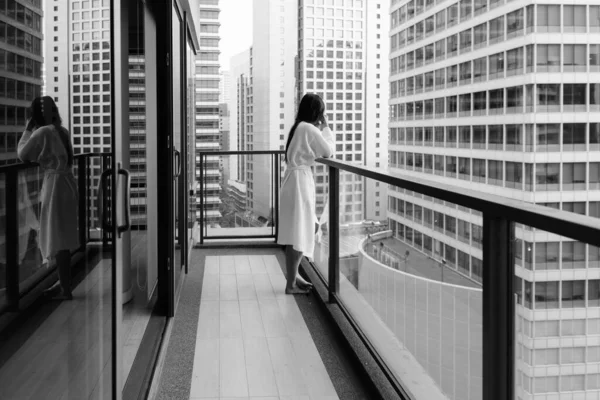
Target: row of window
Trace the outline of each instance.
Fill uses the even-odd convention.
[[[97,72],[102,70],[103,71],[110,71],[110,62],[106,62],[104,63],[95,63],[77,64],[73,64],[72,67],[72,71],[76,73],[79,72]]]
[[[600,111],[600,84],[544,84],[517,86],[463,94],[391,105],[390,110],[390,121],[404,120],[441,118],[446,117],[489,115],[499,114],[545,112],[563,112],[588,111]]]
[[[484,159],[405,152],[390,151],[390,167],[409,170],[470,181],[527,191],[558,191],[595,190],[600,189],[600,162],[583,163],[537,163],[537,164]]]
[[[36,55],[42,55],[41,44],[41,39],[22,30],[0,20],[0,41],[19,48]]]
[[[110,0],[83,0],[81,1],[73,1],[72,4],[72,9],[75,10],[95,8],[106,7],[110,7]]]
[[[110,21],[108,20],[101,20],[103,21],[97,20],[99,21],[86,22],[78,23],[80,22],[74,23],[72,25],[73,31],[84,31],[106,29],[110,29]]]
[[[41,32],[41,15],[22,4],[14,0],[0,0],[0,14],[5,15],[14,20],[38,32]],[[41,0],[31,0],[29,2],[41,10]]]
[[[79,42],[83,41],[86,42],[91,40],[110,39],[110,30],[104,30],[102,31],[98,31],[79,33],[74,33],[72,36],[74,42]],[[58,42],[57,37],[55,37],[55,42]]]
[[[572,32],[583,33],[588,32],[588,23],[590,32],[600,32],[600,6],[575,5],[563,5],[561,30],[561,5],[542,5],[536,6],[532,5],[511,12],[493,19],[461,32],[470,36],[472,30],[476,47],[487,42],[494,44],[510,38],[525,34],[525,30],[527,26],[527,33],[536,32]],[[459,4],[457,3],[391,36],[391,52],[417,42],[458,24],[459,20]],[[460,5],[460,22],[470,18],[472,14],[471,0],[461,0]]]
[[[515,290],[517,294],[519,303],[525,307],[531,309],[583,308],[588,307],[600,307],[600,280],[594,279],[586,280],[539,282],[534,283],[524,280],[521,286],[521,279],[516,276]]]
[[[73,20],[76,21],[82,20],[83,21],[89,21],[92,19],[110,19],[110,9],[104,9],[102,10],[87,11],[79,12],[73,12]]]
[[[355,62],[349,61],[343,62],[345,61],[335,61],[335,62],[331,60],[327,61],[319,60],[316,61],[310,59],[306,61],[306,68],[316,68],[322,70],[326,68],[330,70],[334,68],[338,70],[346,68],[346,69],[351,70],[351,69],[362,70],[363,63],[359,61]]]
[[[0,77],[0,98],[7,98],[27,101],[41,95],[41,86],[21,81],[8,78]]]
[[[569,241],[557,242],[545,242],[533,243],[517,240],[515,244],[516,264],[522,266],[528,270],[535,270],[539,271],[565,269],[575,269],[596,268],[600,267],[599,258],[600,260],[600,248],[580,242]],[[594,217],[598,218],[598,202],[589,202],[589,214]],[[586,267],[586,258],[589,264]],[[567,205],[567,210],[571,207]]]
[[[0,50],[0,71],[6,71],[16,73],[25,76],[41,79],[41,63],[26,57],[1,49]]]
[[[110,60],[110,53],[108,52],[102,52],[104,53],[96,52],[88,52],[84,53],[78,54],[73,54],[73,62],[81,62],[100,61],[100,59],[105,60]],[[56,58],[55,61],[59,61]]]
[[[581,150],[586,150],[588,144],[591,150],[600,150],[600,123],[556,123],[552,124],[524,124],[456,126],[390,128],[390,145],[405,145],[451,147],[514,151],[522,151],[525,144],[525,151],[542,151],[551,152]]]
[[[434,239],[430,236],[410,227],[390,219],[390,228],[395,238],[423,252],[428,255],[443,261],[446,265],[479,282],[482,282],[482,262],[481,260],[439,240]]]
[[[511,76],[534,72],[585,72],[589,71],[594,72],[600,71],[600,45],[596,44],[536,44],[529,44],[524,46],[482,57],[445,68],[448,72],[448,81],[452,83],[450,72],[454,72],[460,68],[477,82],[487,79],[496,79],[503,78],[506,71],[506,76]],[[458,47],[457,42],[450,37],[391,59],[390,66],[391,75],[401,72],[408,71],[446,59],[447,55],[456,54]],[[444,76],[444,68],[424,73]]]
[[[352,80],[357,80],[362,81],[363,77],[363,72],[351,72],[335,71],[335,79],[339,81],[346,79],[347,81]],[[306,72],[307,79],[328,79],[334,80],[334,71],[328,71],[318,70],[316,71],[310,70]]]
[[[73,46],[73,52],[87,51],[94,50],[94,51],[102,49],[106,50],[110,49],[110,42],[108,41],[93,41],[95,42],[78,43],[74,43]]]

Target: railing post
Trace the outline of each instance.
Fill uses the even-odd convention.
[[[280,157],[278,153],[273,153],[274,161],[274,181],[275,179],[274,188],[274,209],[273,214],[275,229],[275,242],[278,243],[279,225],[279,202],[280,180],[280,172],[281,162]]]
[[[77,160],[78,164],[78,173],[79,213],[78,217],[79,219],[79,233],[80,249],[85,250],[87,239],[87,209],[86,205],[87,193],[87,162],[88,158],[84,156],[80,156]]]
[[[483,383],[483,398],[487,400],[504,400],[513,398],[514,386],[514,332],[515,328],[514,321],[515,312],[513,283],[514,279],[514,261],[513,252],[514,224],[509,220],[484,212],[483,217]]]
[[[199,237],[201,245],[204,241],[204,192],[205,194],[204,185],[204,154],[200,153],[199,181],[199,185],[200,191],[199,195],[200,197],[200,233]]]
[[[329,301],[331,303],[335,302],[335,297],[339,292],[339,282],[340,278],[339,269],[339,171],[336,167],[329,166],[329,224],[328,228],[329,234],[329,275],[328,279]]]
[[[5,239],[6,253],[6,294],[9,309],[13,311],[17,311],[19,307],[19,245],[18,206],[18,195],[19,191],[18,184],[18,178],[19,170],[14,169],[6,174],[6,186],[5,190],[6,202],[5,201],[6,211],[5,215],[6,221],[6,235]]]

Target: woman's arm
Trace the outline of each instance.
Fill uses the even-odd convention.
[[[335,149],[333,135],[331,129],[327,126],[325,126],[322,131],[315,129],[315,134],[313,135],[313,139],[310,145],[311,148],[317,157],[329,158],[333,155],[334,147]]]
[[[44,147],[44,136],[42,130],[38,129],[34,132],[32,132],[29,123],[21,138],[18,144],[18,156],[21,161],[30,161],[34,162],[37,161],[41,152]]]

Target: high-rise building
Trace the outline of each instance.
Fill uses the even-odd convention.
[[[147,143],[146,136],[146,88],[145,59],[143,48],[135,50],[130,48],[129,65],[129,117],[130,125],[129,129],[130,153],[131,193],[131,223],[135,226],[145,226],[147,222],[147,206],[146,202],[147,196],[147,190],[146,147]]]
[[[385,168],[387,161],[388,89],[386,65],[389,24],[388,20],[389,0],[322,0],[301,2],[298,11],[298,85],[297,102],[307,92],[318,93],[324,100],[329,123],[335,137],[335,158],[368,166]],[[386,189],[375,183],[351,174],[341,174],[340,197],[342,201],[340,223],[358,222],[367,218],[383,220],[386,216]],[[316,165],[315,170],[317,197],[317,213],[321,211],[327,196],[326,169],[321,165]]]
[[[391,67],[390,166],[392,172],[593,216],[600,217],[600,6],[593,0],[533,1],[476,0],[446,1],[402,1],[393,1],[391,9]],[[600,384],[598,372],[600,315],[599,249],[518,225],[515,232],[515,283],[517,299],[516,346],[517,356],[516,399],[571,398],[577,392],[597,395]],[[476,212],[406,192],[389,190],[390,226],[396,238],[477,282],[482,282],[482,217]],[[457,381],[437,382],[449,398],[457,399]],[[481,373],[481,362],[472,358],[470,365]]]
[[[233,84],[230,89],[231,91],[229,104],[230,116],[230,142],[231,150],[236,150],[243,151],[247,150],[246,145],[246,134],[251,123],[250,117],[251,113],[252,95],[250,88],[250,71],[252,52],[252,47],[236,55],[231,58],[231,69],[230,73]],[[241,155],[237,157],[231,157],[231,179],[236,181],[245,182],[246,177],[244,156]]]
[[[200,48],[196,60],[196,135],[195,140],[197,152],[216,151],[220,150],[219,109],[220,98],[219,25],[220,8],[218,0],[199,0],[200,14]],[[198,208],[196,212],[196,218],[200,219],[200,214],[203,210],[206,223],[215,225],[221,217],[219,209],[221,202],[219,197],[222,186],[222,181],[219,156],[207,156],[202,166],[204,179],[206,186],[204,190],[205,196],[203,201],[204,210]],[[200,180],[200,158],[196,156],[196,177]],[[198,206],[203,203],[197,201]],[[198,188],[198,196],[200,192]]]
[[[298,21],[297,0],[254,0],[252,63],[250,67],[250,88],[252,95],[251,113],[252,129],[247,132],[246,145],[248,150],[269,150],[283,148],[287,134],[293,124],[295,117],[295,100],[296,90],[295,60],[297,55]],[[249,207],[257,216],[270,219],[273,206],[271,189],[273,180],[265,178],[273,176],[273,163],[270,156],[249,156],[246,161],[247,194]]]
[[[220,74],[220,81],[219,85],[220,95],[220,102],[227,104],[231,101],[231,71],[227,71],[223,70]]]
[[[27,109],[34,98],[42,94],[42,66],[44,62],[42,43],[42,0],[37,0],[20,3],[14,0],[8,0],[0,3],[0,59],[0,165],[10,164],[18,162],[17,154],[17,145],[27,121]]]

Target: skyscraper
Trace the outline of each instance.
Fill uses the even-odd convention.
[[[252,122],[252,126],[246,135],[246,150],[269,150],[282,148],[289,130],[294,123],[296,86],[295,61],[297,54],[297,0],[254,0],[252,62],[250,69],[250,90],[252,94],[252,104],[248,105],[251,111],[249,117]],[[269,219],[273,208],[271,191],[272,180],[266,177],[272,177],[273,164],[271,156],[249,156],[246,160],[247,195],[249,208],[259,217]]]
[[[390,170],[409,176],[491,193],[600,218],[600,112],[600,5],[590,0],[541,2],[536,1],[472,0],[452,1],[394,1],[391,10],[391,77]],[[597,370],[599,358],[597,340],[599,329],[600,283],[597,272],[600,256],[597,248],[517,225],[515,247],[515,283],[517,299],[516,348],[517,354],[516,399],[531,399],[585,391],[596,393],[600,386]],[[402,191],[389,191],[390,225],[395,237],[475,281],[482,282],[482,219],[476,212]],[[442,384],[443,391],[454,399],[454,392]]]
[[[229,106],[230,112],[230,141],[231,149],[242,151],[246,150],[246,134],[251,123],[249,119],[251,107],[251,102],[252,96],[249,85],[250,83],[250,72],[252,47],[232,57],[231,62],[231,80],[232,82]],[[241,155],[237,157],[231,157],[231,179],[235,181],[245,182],[245,158]]]
[[[334,133],[336,142],[335,157],[342,160],[374,167],[385,167],[387,163],[387,134],[388,114],[387,106],[388,90],[386,64],[388,36],[387,12],[390,1],[376,0],[315,0],[300,3],[298,14],[298,87],[297,100],[307,92],[318,93],[324,99],[329,123]],[[340,186],[340,197],[343,201],[340,218],[342,223],[358,222],[368,218],[381,219],[385,218],[386,189],[353,174],[342,174]],[[315,170],[318,213],[322,210],[326,196],[326,169],[321,165],[316,165]]]
[[[27,118],[27,109],[34,98],[42,94],[42,66],[44,61],[42,43],[42,0],[34,0],[23,4],[12,0],[0,2],[0,14],[3,18],[0,22],[0,151],[0,165],[10,164],[18,161],[16,152],[18,141],[24,129]]]
[[[219,32],[219,16],[220,12],[218,0],[199,0],[200,8],[200,48],[196,60],[196,151],[201,152],[220,150],[219,110],[220,93]],[[206,186],[204,190],[205,196],[204,200],[205,222],[211,224],[216,224],[221,216],[219,208],[221,202],[219,198],[221,187],[220,156],[207,156],[203,165],[203,173]],[[200,180],[200,158],[196,156],[196,176]],[[198,220],[202,211],[199,207],[196,214]],[[198,201],[198,205],[202,204]]]

